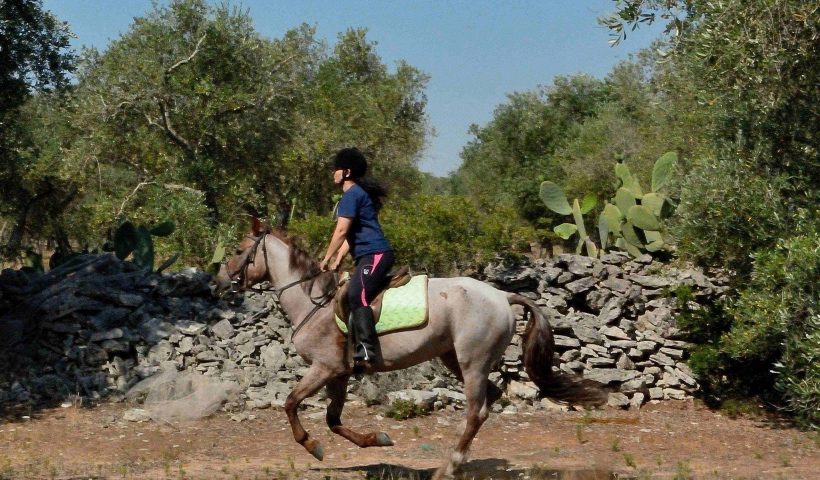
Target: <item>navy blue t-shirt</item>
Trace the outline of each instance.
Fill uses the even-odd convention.
[[[392,250],[390,245],[383,233],[377,217],[377,212],[374,205],[369,196],[359,185],[355,184],[344,192],[338,205],[337,216],[352,219],[352,223],[347,235],[347,240],[350,247],[350,253],[356,259],[364,255]]]

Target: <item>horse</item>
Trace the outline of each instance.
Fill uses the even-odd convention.
[[[602,405],[607,395],[597,382],[553,370],[554,342],[550,325],[538,306],[524,296],[502,291],[476,279],[465,277],[428,279],[428,321],[420,328],[380,335],[382,358],[368,373],[398,370],[437,358],[463,383],[463,392],[466,398],[466,418],[452,452],[434,474],[435,479],[451,475],[464,463],[471,442],[490,413],[493,403],[502,396],[503,391],[487,379],[489,374],[508,346],[514,333],[516,320],[512,305],[521,305],[529,317],[524,336],[524,369],[542,394],[559,401],[580,405]],[[336,325],[331,299],[337,285],[335,272],[319,272],[317,263],[289,237],[281,231],[267,228],[254,218],[250,232],[240,243],[235,253],[221,267],[215,279],[215,294],[246,289],[267,280],[279,296],[281,307],[293,326],[292,343],[309,368],[287,397],[284,407],[295,440],[320,462],[325,454],[322,445],[304,429],[298,417],[298,408],[301,402],[325,387],[330,401],[326,411],[326,422],[330,430],[360,447],[386,447],[394,444],[385,432],[360,433],[342,424],[341,415],[346,398],[347,384],[353,372],[346,336]]]

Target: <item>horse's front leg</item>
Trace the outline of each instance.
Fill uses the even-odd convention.
[[[342,411],[346,400],[347,386],[349,375],[342,375],[331,380],[327,385],[327,393],[331,401],[326,412],[326,420],[329,427],[333,432],[349,440],[358,446],[363,448],[367,447],[382,446],[391,446],[395,444],[385,432],[374,432],[366,434],[362,434],[354,431],[349,428],[342,425],[341,418]]]
[[[306,398],[311,396],[321,389],[333,377],[333,373],[318,364],[314,364],[307,372],[305,376],[297,383],[287,398],[284,407],[286,413],[292,429],[294,439],[316,458],[321,461],[324,453],[321,445],[317,440],[311,439],[309,435],[302,425],[298,417],[298,408],[301,402]]]

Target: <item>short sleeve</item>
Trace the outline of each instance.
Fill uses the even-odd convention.
[[[342,217],[353,218],[357,217],[358,211],[358,204],[356,196],[353,194],[352,190],[349,190],[343,194],[339,202],[337,212],[337,217]]]

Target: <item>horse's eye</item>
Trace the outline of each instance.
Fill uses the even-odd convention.
[[[238,255],[242,253],[244,251],[241,249],[237,248],[235,252],[236,255]]]

